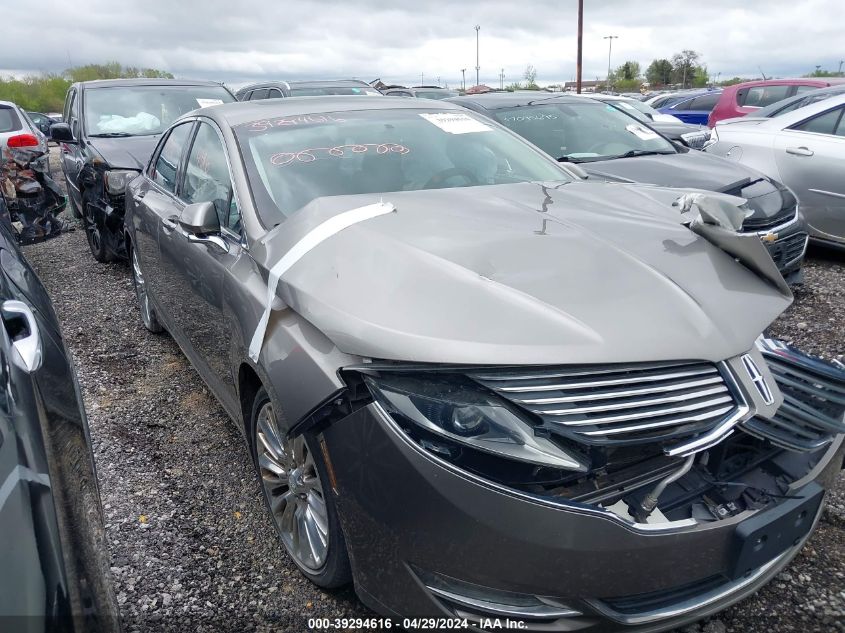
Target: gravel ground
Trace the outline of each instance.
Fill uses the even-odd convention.
[[[351,589],[329,592],[317,589],[300,575],[274,536],[247,451],[240,434],[170,338],[150,334],[142,327],[127,265],[97,263],[91,258],[83,231],[77,230],[43,244],[27,247],[24,252],[49,290],[78,370],[92,434],[111,554],[113,578],[125,631],[305,631],[307,617],[364,617],[373,615],[359,603]],[[845,481],[841,477],[815,535],[787,570],[756,595],[712,619],[686,628],[687,633],[845,631]],[[806,282],[792,307],[771,327],[774,334],[827,357],[845,354],[845,256],[813,251],[806,267]]]

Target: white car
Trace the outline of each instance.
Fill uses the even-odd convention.
[[[31,120],[25,111],[24,111],[14,103],[7,101],[0,101],[0,158],[5,158],[7,148],[14,148],[38,150],[46,154],[37,160],[42,163],[45,170],[49,173],[49,151],[46,137]]]
[[[839,95],[771,119],[743,118],[718,123],[705,150],[755,168],[789,187],[797,196],[812,240],[845,249],[845,95]]]

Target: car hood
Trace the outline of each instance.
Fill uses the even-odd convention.
[[[576,182],[555,187],[532,183],[383,194],[383,201],[393,203],[396,211],[360,222],[325,239],[309,250],[283,275],[276,291],[282,302],[321,330],[341,351],[363,357],[432,363],[485,364],[555,364],[629,362],[672,359],[721,360],[749,350],[757,336],[791,303],[791,295],[782,293],[719,248],[681,224],[679,211],[670,204],[684,191],[603,183]],[[253,255],[269,269],[325,220],[350,209],[378,202],[381,196],[361,195],[317,199],[254,244]],[[761,241],[753,239],[750,247],[763,249]]]
[[[89,143],[95,150],[112,169],[131,169],[140,171],[144,169],[158,141],[160,135],[108,138],[89,138]]]
[[[653,184],[665,187],[693,188],[730,194],[747,199],[752,213],[749,218],[753,222],[782,217],[786,220],[795,216],[795,199],[788,189],[752,168],[728,159],[698,151],[688,151],[675,154],[634,157],[585,163],[581,165],[592,177],[602,179]]]

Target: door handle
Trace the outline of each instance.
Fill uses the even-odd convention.
[[[6,300],[0,308],[0,312],[6,328],[10,335],[13,352],[12,361],[21,369],[31,374],[40,367],[42,358],[42,347],[38,325],[31,310],[27,304],[16,300]]]
[[[166,218],[162,219],[163,229],[167,232],[178,229],[178,223],[174,215],[172,218]]]
[[[786,153],[799,156],[813,156],[814,152],[810,149],[804,146],[798,147],[788,147],[785,149]]]

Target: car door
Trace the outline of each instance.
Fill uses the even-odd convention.
[[[782,181],[796,193],[808,224],[815,234],[832,239],[845,240],[845,105],[840,105],[801,121],[778,133],[774,142],[775,156]]]
[[[241,236],[240,210],[232,182],[226,148],[222,134],[215,124],[207,119],[200,119],[192,144],[185,159],[185,166],[178,195],[183,205],[205,202],[214,202],[220,224],[220,234],[197,238],[177,228],[159,239],[165,278],[180,292],[171,297],[171,311],[183,336],[186,353],[215,392],[232,412],[237,412],[232,364],[230,358],[232,328],[228,325],[233,316],[227,312],[224,291],[225,277],[245,251]]]
[[[82,203],[79,185],[79,174],[84,163],[83,148],[81,143],[72,144],[60,143],[60,151],[62,168],[68,187],[68,194],[78,209],[82,209]],[[72,87],[67,94],[63,118],[70,127],[74,138],[79,142],[81,126],[79,111],[79,91]]]
[[[162,310],[161,318],[166,327],[171,330],[171,321],[173,296],[180,291],[165,274],[160,257],[160,239],[168,239],[175,229],[176,223],[184,205],[177,196],[177,186],[183,158],[189,145],[195,121],[190,120],[173,127],[160,143],[149,164],[140,186],[131,188],[133,209],[132,218],[135,242],[134,246],[150,295]],[[175,337],[179,336],[175,328],[170,333]]]

